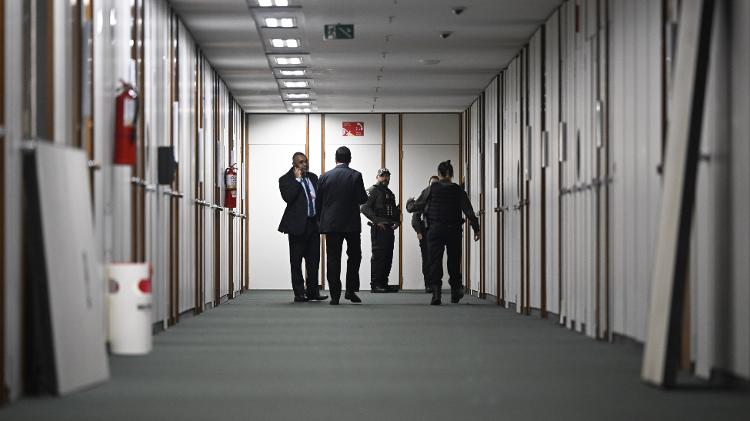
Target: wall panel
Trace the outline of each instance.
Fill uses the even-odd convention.
[[[439,163],[450,159],[454,166],[455,175],[458,176],[459,168],[459,114],[403,114],[403,182],[403,198],[418,197],[422,190],[427,187],[430,176],[437,175],[437,168]],[[414,231],[411,226],[411,213],[404,213],[403,240],[403,267],[404,289],[424,290],[424,279],[421,270],[421,257],[418,240]],[[444,255],[444,269],[443,286],[447,288],[448,273]],[[439,127],[438,132],[433,129]],[[457,176],[454,181],[459,181]]]

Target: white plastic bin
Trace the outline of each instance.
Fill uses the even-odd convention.
[[[110,349],[113,354],[128,355],[141,355],[149,353],[152,348],[152,313],[151,272],[149,263],[117,263],[108,265],[108,274],[109,290],[108,299],[109,309],[108,338],[110,345]]]

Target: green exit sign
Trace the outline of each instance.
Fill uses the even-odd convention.
[[[354,24],[330,24],[324,26],[324,34],[326,40],[345,39],[354,39]]]

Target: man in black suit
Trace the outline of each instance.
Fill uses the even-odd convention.
[[[340,277],[342,248],[344,239],[347,243],[347,265],[345,298],[355,303],[360,303],[361,299],[356,295],[360,285],[359,272],[362,257],[361,248],[361,232],[360,205],[365,203],[368,197],[364,187],[363,179],[361,173],[348,167],[351,160],[351,151],[343,145],[335,152],[336,167],[322,175],[319,181],[317,202],[320,232],[326,235],[326,249],[328,254],[327,267],[327,278],[330,288],[331,298],[330,305],[338,305],[342,286]]]
[[[320,294],[318,283],[318,271],[320,256],[319,232],[316,217],[316,197],[318,178],[314,173],[308,172],[308,161],[305,154],[298,152],[293,155],[293,167],[285,174],[279,178],[279,188],[282,198],[287,204],[278,231],[288,234],[290,254],[291,274],[295,302],[320,301],[329,297]],[[306,290],[301,267],[303,257],[307,274],[307,286]]]

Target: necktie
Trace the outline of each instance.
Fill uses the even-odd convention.
[[[310,217],[314,216],[314,208],[312,200],[312,195],[306,180],[308,179],[304,178],[303,178],[301,182],[305,189],[308,203],[308,217]]]

